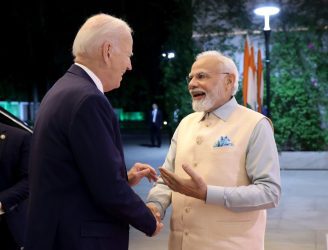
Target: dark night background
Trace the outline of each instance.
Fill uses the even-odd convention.
[[[161,53],[166,51],[165,43],[170,34],[169,28],[171,23],[184,11],[180,7],[182,1],[174,0],[135,1],[123,0],[104,0],[82,1],[73,0],[69,1],[58,0],[54,1],[32,1],[15,0],[7,2],[7,7],[1,10],[2,35],[0,40],[2,51],[1,55],[2,61],[0,80],[7,88],[1,91],[0,100],[40,101],[46,92],[59,77],[66,71],[73,61],[71,49],[74,38],[79,28],[89,16],[102,12],[121,18],[128,22],[134,31],[133,37],[134,41],[132,62],[133,70],[124,76],[120,89],[112,91],[108,96],[114,106],[133,111],[146,111],[155,100],[161,102],[164,90],[160,83],[161,77],[160,65],[162,58]]]
[[[168,121],[167,130],[170,135],[181,119],[191,112],[190,98],[185,79],[196,54],[201,50],[215,49],[233,56],[243,54],[243,44],[247,34],[263,43],[264,39],[261,33],[254,33],[263,27],[263,18],[256,17],[253,11],[256,5],[267,0],[95,0],[91,1],[63,0],[52,1],[32,0],[13,0],[3,2],[0,12],[1,34],[0,101],[40,102],[45,93],[73,62],[71,52],[72,43],[78,30],[88,17],[101,12],[110,14],[123,19],[128,22],[134,31],[134,41],[132,62],[133,70],[125,74],[120,88],[106,94],[114,108],[123,110],[124,114],[143,114],[147,116],[140,119],[120,119],[121,129],[147,129],[147,118],[153,102],[157,102],[163,111],[164,119]],[[328,144],[328,104],[327,45],[328,37],[327,0],[273,0],[282,10],[271,22],[273,31],[270,38],[271,78],[271,94],[272,120],[275,125],[276,139],[280,148],[290,150],[319,150],[326,149]],[[38,105],[29,105],[27,113],[32,113],[26,120],[32,127]],[[162,57],[161,53],[174,51],[176,56],[171,60]],[[231,31],[244,31],[244,35],[230,35]],[[238,91],[236,98],[241,103],[242,91]]]

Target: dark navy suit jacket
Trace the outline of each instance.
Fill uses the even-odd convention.
[[[0,223],[7,223],[6,228],[8,228],[14,240],[19,246],[23,246],[24,232],[26,221],[28,190],[28,158],[31,134],[21,129],[10,126],[0,123],[0,201],[5,211],[5,214],[1,215],[1,219]],[[3,239],[0,234],[0,250],[4,244],[3,242],[10,239]]]
[[[152,235],[156,228],[156,220],[140,198],[135,193],[128,184],[120,133],[117,119],[112,107],[105,96],[101,93],[88,75],[78,65],[72,65],[65,75],[55,83],[42,100],[35,125],[31,151],[30,170],[31,192],[29,208],[28,225],[25,250],[78,250],[107,249],[124,250],[128,249],[129,224],[148,235]]]

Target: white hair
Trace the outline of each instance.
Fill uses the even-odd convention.
[[[78,56],[89,57],[93,57],[100,53],[99,51],[104,42],[109,42],[113,45],[118,44],[121,37],[124,32],[128,33],[132,33],[132,30],[128,24],[124,21],[118,18],[105,14],[101,13],[93,16],[87,19],[86,21],[81,27],[76,36],[73,44],[72,53],[75,59]]]
[[[232,59],[228,57],[217,51],[213,50],[209,51],[207,51],[200,53],[196,56],[196,61],[201,58],[207,56],[213,56],[217,58],[219,62],[223,64],[224,65],[220,65],[220,67],[224,72],[232,74],[236,77],[235,78],[234,86],[232,94],[233,96],[237,93],[238,89],[238,84],[239,76],[237,68],[235,64]]]

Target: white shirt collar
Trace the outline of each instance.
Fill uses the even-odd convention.
[[[213,111],[213,114],[225,121],[227,121],[229,117],[233,112],[238,105],[237,101],[236,101],[235,97],[232,97],[230,100],[220,107]]]
[[[230,99],[230,100],[215,110],[210,113],[214,114],[217,117],[223,120],[223,121],[227,121],[229,117],[233,112],[238,105],[238,104],[234,96]],[[208,112],[203,112],[202,118],[201,121],[204,120],[205,117]]]
[[[100,80],[90,69],[83,65],[78,63],[76,63],[74,64],[80,67],[88,74],[95,84],[98,89],[103,93],[104,93],[103,86]]]

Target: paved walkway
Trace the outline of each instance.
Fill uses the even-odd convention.
[[[278,208],[268,210],[268,221],[265,245],[265,250],[327,250],[328,224],[328,170],[282,170],[281,174],[282,180],[282,197],[281,202]],[[160,148],[152,148],[145,146],[148,142],[147,138],[140,136],[124,136],[126,162],[128,167],[137,161],[149,163],[156,168],[162,164],[168,149],[168,140],[164,140],[164,145]],[[166,250],[169,230],[169,219],[171,210],[168,210],[164,221],[165,227],[161,234],[153,238],[146,237],[140,232],[131,227],[130,240],[130,250]],[[134,190],[144,199],[145,199],[151,186],[145,179]]]

